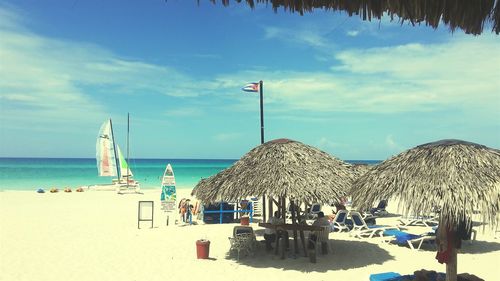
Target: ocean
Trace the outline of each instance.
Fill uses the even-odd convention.
[[[73,188],[90,185],[111,183],[111,177],[101,177],[97,175],[96,159],[92,158],[0,158],[0,190],[35,190],[39,188],[49,189],[53,187],[62,188],[69,187]],[[224,160],[218,159],[130,159],[129,164],[135,179],[140,182],[141,189],[151,189],[160,188],[162,174],[167,164],[171,164],[175,174],[177,188],[192,188],[198,183],[200,179],[209,177],[232,165],[237,160],[233,159]],[[346,161],[351,163],[374,164],[381,162],[374,160],[354,160]]]

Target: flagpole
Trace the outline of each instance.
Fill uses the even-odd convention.
[[[263,82],[262,79],[259,83],[260,101],[260,114],[261,132],[261,144],[265,143],[264,142],[264,125],[263,108]]]
[[[264,124],[263,105],[263,82],[261,79],[259,82],[260,103],[260,115],[261,135],[261,144],[265,143],[264,142]],[[267,196],[263,195],[263,201],[262,205],[263,215],[263,221],[265,224],[266,220],[266,197]]]

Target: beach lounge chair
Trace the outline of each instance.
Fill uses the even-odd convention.
[[[383,231],[383,236],[387,236],[394,239],[389,241],[396,244],[405,246],[407,245],[413,250],[419,250],[424,242],[435,242],[436,237],[434,232],[430,232],[422,235],[418,235],[405,232],[398,230],[392,229],[388,230]],[[418,243],[416,248],[412,245],[415,243]]]
[[[400,225],[405,226],[420,226],[431,227],[437,225],[439,222],[437,217],[433,216],[412,216],[405,218],[401,218],[399,219]]]
[[[337,231],[341,232],[344,230],[349,231],[349,227],[345,223],[348,213],[346,210],[339,210],[336,215],[332,223],[332,231],[339,230]]]
[[[321,205],[317,203],[313,203],[310,208],[308,213],[306,214],[306,218],[309,219],[313,219],[317,218],[317,214],[321,211]]]
[[[253,197],[250,199],[251,205],[252,203],[253,216],[262,216],[262,205],[258,197]]]
[[[388,213],[386,210],[387,204],[387,200],[381,200],[377,206],[377,207],[371,209],[370,212],[373,216],[384,216],[388,214]]]
[[[379,237],[383,237],[383,231],[391,229],[399,230],[399,227],[395,226],[390,226],[372,225],[368,226],[359,212],[351,211],[350,214],[353,224],[353,228],[351,231],[351,236],[359,237],[360,238],[366,237],[371,238],[378,234]]]

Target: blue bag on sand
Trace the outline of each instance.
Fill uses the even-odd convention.
[[[37,193],[45,193],[45,191],[41,188],[40,187],[37,191]]]

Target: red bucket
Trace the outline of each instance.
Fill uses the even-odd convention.
[[[243,225],[249,225],[249,217],[247,216],[242,216],[240,219],[240,224]]]
[[[197,259],[208,259],[209,256],[210,242],[209,240],[202,239],[196,241],[197,257]]]

